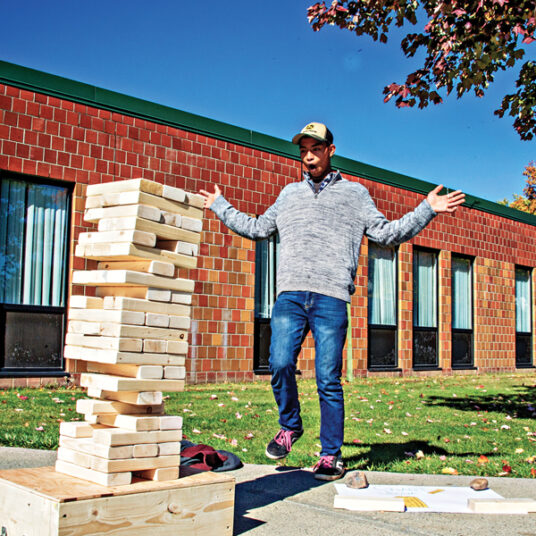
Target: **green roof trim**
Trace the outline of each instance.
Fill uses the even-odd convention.
[[[25,67],[0,60],[0,83],[112,111],[189,131],[297,160],[299,160],[296,148],[291,142],[166,106]],[[336,155],[333,160],[334,167],[346,173],[425,195],[436,185],[428,182]],[[465,206],[503,217],[536,226],[536,216],[467,194]]]

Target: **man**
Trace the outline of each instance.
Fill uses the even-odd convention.
[[[207,208],[211,208],[224,224],[239,235],[255,240],[266,238],[278,231],[280,239],[280,256],[277,277],[277,299],[272,310],[271,327],[272,332],[269,362],[273,392],[279,409],[280,430],[267,446],[266,455],[272,459],[283,459],[303,433],[295,374],[297,358],[306,335],[311,330],[315,343],[315,372],[321,412],[320,439],[322,448],[319,461],[314,468],[315,478],[322,480],[334,480],[342,477],[345,471],[341,455],[343,441],[344,411],[343,391],[340,380],[342,371],[342,355],[347,329],[347,304],[355,290],[354,283],[363,233],[382,245],[395,245],[410,239],[423,229],[438,212],[453,213],[464,200],[464,194],[458,191],[442,196],[438,195],[443,185],[436,187],[418,207],[398,220],[390,222],[377,210],[366,188],[358,183],[343,179],[338,171],[331,170],[331,158],[335,152],[332,134],[324,124],[310,122],[291,140],[299,146],[301,161],[304,169],[302,182],[287,184],[274,203],[261,217],[253,218],[236,210],[221,194],[219,187],[215,186],[213,193],[201,190]]]

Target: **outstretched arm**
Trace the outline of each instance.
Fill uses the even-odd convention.
[[[230,204],[223,196],[219,187],[215,184],[213,194],[203,189],[199,192],[205,199],[205,208],[210,208],[223,223],[230,229],[241,236],[255,240],[267,238],[276,231],[277,199],[275,204],[269,207],[264,214],[256,218],[239,211]]]
[[[444,185],[439,185],[431,191],[427,196],[427,200],[434,212],[439,213],[447,212],[448,213],[452,213],[456,211],[459,205],[461,205],[465,200],[465,194],[458,190],[442,196],[438,195]]]

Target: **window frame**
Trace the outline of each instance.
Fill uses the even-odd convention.
[[[439,250],[423,247],[413,247],[412,267],[413,285],[413,313],[412,328],[413,332],[412,339],[412,368],[415,370],[436,370],[440,369],[439,364],[439,281]],[[435,292],[436,296],[435,315],[435,327],[423,327],[415,325],[415,311],[418,306],[418,298],[416,289],[419,285],[416,285],[415,268],[415,262],[416,252],[425,252],[433,254],[435,259]],[[416,363],[415,359],[416,353],[416,340],[415,333],[429,333],[435,335],[435,363],[431,364],[423,363]]]
[[[399,252],[398,247],[383,247],[369,240],[369,253],[367,259],[367,352],[367,369],[371,371],[389,371],[398,370],[399,360],[398,326],[399,316],[399,283],[398,279],[399,271]],[[394,324],[378,324],[370,322],[369,318],[370,312],[370,300],[368,290],[368,283],[370,280],[370,249],[371,245],[380,249],[388,249],[393,251],[394,275],[395,282],[394,291],[395,306],[394,315],[395,315]],[[394,334],[394,348],[395,360],[392,365],[375,365],[372,360],[371,352],[372,330],[389,332],[390,334]]]
[[[451,368],[457,370],[474,369],[475,341],[474,335],[475,315],[474,299],[475,293],[474,264],[474,257],[457,253],[451,253],[451,338]],[[458,328],[454,328],[453,324],[454,316],[454,302],[453,281],[454,279],[453,258],[456,258],[469,261],[470,267],[470,277],[471,299],[470,303],[471,307],[471,329]],[[454,346],[454,334],[468,334],[471,338],[470,348],[471,358],[470,364],[465,364],[455,365],[453,352]]]
[[[515,279],[515,272],[518,270],[524,270],[528,272],[529,296],[529,324],[531,332],[521,332],[517,330],[517,307],[515,307],[515,368],[534,368],[534,350],[533,346],[534,338],[534,330],[533,325],[534,317],[533,304],[534,294],[533,281],[533,268],[520,265],[515,265],[514,270],[514,304],[516,303],[517,299]],[[519,355],[520,339],[521,337],[529,339],[530,357],[530,362],[526,363],[520,363]]]
[[[0,350],[0,378],[33,377],[64,377],[70,375],[65,370],[64,345],[67,321],[70,272],[71,267],[70,263],[72,232],[72,216],[73,196],[75,184],[70,182],[19,173],[0,170],[0,183],[4,180],[15,180],[38,185],[60,187],[65,188],[68,194],[67,207],[67,219],[65,235],[65,264],[64,288],[65,304],[61,306],[51,306],[7,303],[0,302]],[[61,326],[60,365],[56,366],[42,367],[6,367],[5,344],[7,315],[11,312],[53,314],[62,315]]]

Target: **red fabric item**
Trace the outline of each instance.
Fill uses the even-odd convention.
[[[204,471],[210,471],[217,467],[221,466],[227,459],[227,457],[216,451],[213,447],[203,444],[199,444],[188,448],[181,451],[181,457],[196,459],[199,462],[184,464],[190,467],[198,468]]]

